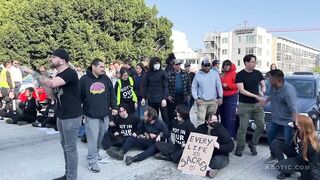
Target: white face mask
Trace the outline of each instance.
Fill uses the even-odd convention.
[[[154,70],[159,70],[160,68],[160,64],[154,64],[153,68],[154,66]]]

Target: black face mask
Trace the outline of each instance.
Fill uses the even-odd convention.
[[[214,127],[220,122],[211,122],[213,123],[208,123],[208,125],[212,126],[210,127]]]

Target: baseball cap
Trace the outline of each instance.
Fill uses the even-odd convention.
[[[220,64],[220,60],[213,60],[212,65],[213,66],[219,64]]]
[[[174,59],[174,64],[182,64],[180,60],[176,59]]]
[[[203,60],[201,64],[202,66],[206,66],[211,65],[211,64],[209,60]]]

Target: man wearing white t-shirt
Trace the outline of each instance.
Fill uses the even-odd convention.
[[[15,87],[14,89],[14,93],[17,95],[19,92],[20,86],[21,88],[22,78],[22,73],[19,66],[20,65],[19,61],[15,60],[14,60],[12,64],[13,64],[13,65],[9,71],[10,71]]]

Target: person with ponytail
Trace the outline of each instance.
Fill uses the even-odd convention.
[[[320,169],[319,156],[320,148],[319,141],[317,136],[317,132],[313,123],[312,119],[305,115],[298,115],[295,124],[297,129],[295,133],[292,145],[286,143],[279,140],[274,140],[271,145],[271,150],[275,155],[279,162],[274,166],[280,173],[277,177],[277,179],[284,179],[291,176],[291,173],[298,172],[302,173],[299,179],[304,180],[320,180]],[[287,159],[284,159],[284,153],[287,157]]]

